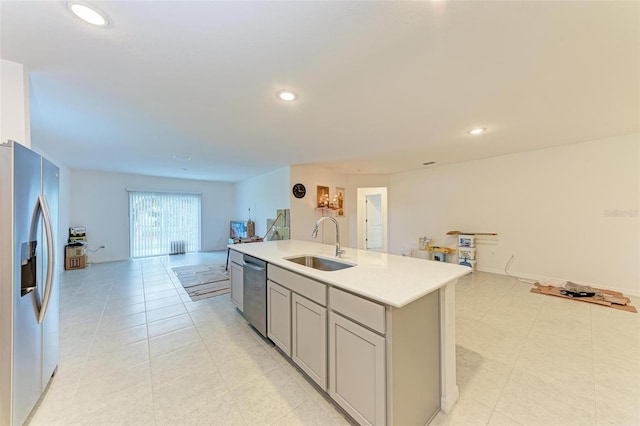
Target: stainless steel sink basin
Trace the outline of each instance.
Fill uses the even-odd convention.
[[[319,270],[326,271],[334,271],[352,267],[357,265],[326,258],[310,255],[300,255],[302,256],[297,256],[286,258],[285,259],[292,262]]]

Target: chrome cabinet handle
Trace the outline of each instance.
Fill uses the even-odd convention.
[[[38,194],[38,202],[42,210],[47,246],[47,269],[44,294],[42,305],[39,312],[38,323],[41,324],[46,317],[52,292],[53,282],[53,275],[55,271],[55,245],[53,235],[53,227],[49,207],[46,198],[43,194]]]

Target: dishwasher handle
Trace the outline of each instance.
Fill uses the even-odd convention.
[[[255,271],[264,272],[266,268],[265,267],[261,267],[250,263],[245,262],[243,263],[243,267],[244,267],[255,270]]]

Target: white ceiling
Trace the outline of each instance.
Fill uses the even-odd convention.
[[[522,2],[518,1],[345,2],[89,1],[111,19],[110,29],[95,28],[73,17],[61,1],[0,1],[0,57],[30,66],[33,145],[58,155],[69,167],[210,180],[237,181],[289,164],[317,163],[343,173],[387,173],[420,168],[425,161],[436,161],[437,165],[638,132],[640,112],[639,2]],[[279,89],[293,89],[300,99],[287,105],[274,96]],[[465,132],[474,127],[488,127],[486,134],[472,137]],[[173,155],[192,158],[188,161],[173,159]]]

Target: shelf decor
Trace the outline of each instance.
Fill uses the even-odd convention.
[[[345,188],[341,187],[336,187],[336,193],[334,203],[334,207],[338,209],[337,215],[340,216],[344,216],[344,208],[345,192]]]
[[[329,187],[325,186],[317,186],[317,207],[329,207],[330,200],[329,199]]]

